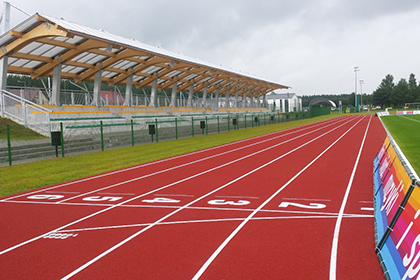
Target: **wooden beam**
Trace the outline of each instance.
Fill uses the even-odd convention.
[[[91,49],[96,49],[106,47],[108,44],[104,42],[90,39],[90,40],[85,41],[79,45],[72,49],[71,49],[57,57],[51,62],[44,65],[38,68],[33,71],[32,78],[37,78],[46,74],[47,73],[51,72],[54,67],[59,64],[65,64],[66,61],[70,60],[75,57],[82,53],[87,52]]]
[[[65,37],[67,36],[67,32],[58,29],[54,26],[50,24],[46,23],[42,23],[21,36],[21,37],[17,38],[7,45],[3,47],[0,53],[0,58],[11,53],[12,52],[16,52],[32,42],[47,37],[56,36]]]

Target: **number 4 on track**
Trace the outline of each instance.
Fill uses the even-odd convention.
[[[293,206],[301,208],[310,209],[322,209],[326,207],[326,205],[325,204],[317,203],[309,203],[309,205],[301,204],[302,203],[287,202],[283,202],[277,207],[286,208],[289,206]]]
[[[146,200],[142,200],[142,202],[149,203],[178,203],[181,201],[179,200],[174,199],[159,197],[155,197],[157,198]]]

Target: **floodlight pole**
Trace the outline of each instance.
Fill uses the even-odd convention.
[[[363,93],[362,86],[364,84],[364,80],[359,80],[360,86],[360,105],[363,109],[362,101],[362,97]]]
[[[357,96],[357,72],[359,71],[359,67],[357,65],[355,68],[354,66],[355,78],[355,110],[358,111],[359,111],[358,109],[359,105],[358,107]]]

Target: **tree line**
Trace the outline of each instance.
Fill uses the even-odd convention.
[[[394,77],[390,74],[386,75],[386,76],[376,90],[372,94],[373,103],[380,106],[384,107],[388,107],[403,108],[406,103],[411,103],[420,102],[420,86],[416,79],[415,75],[412,73],[409,77],[408,81],[403,78],[396,84],[394,82]]]

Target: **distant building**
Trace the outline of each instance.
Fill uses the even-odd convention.
[[[268,106],[269,109],[284,112],[289,112],[302,111],[302,99],[299,97],[294,93],[287,93],[283,94],[268,94],[266,95],[266,99]]]

